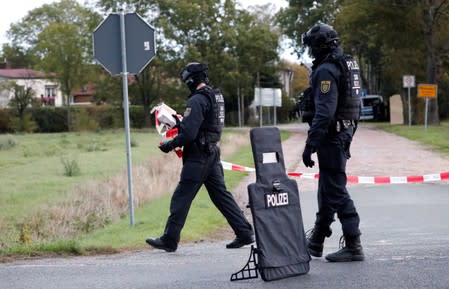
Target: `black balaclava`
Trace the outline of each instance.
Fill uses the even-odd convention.
[[[188,87],[192,94],[193,93],[194,93],[199,84],[205,82],[203,83],[209,84],[209,80],[207,74],[208,68],[207,64],[204,64],[196,62],[192,62],[192,63],[187,64],[182,70],[180,74],[181,79]]]

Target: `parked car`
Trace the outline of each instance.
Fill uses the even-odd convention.
[[[383,99],[384,98],[380,95],[365,95],[361,97],[361,114],[360,119],[363,120],[376,120],[380,121],[385,120],[386,116],[385,111],[385,107]]]

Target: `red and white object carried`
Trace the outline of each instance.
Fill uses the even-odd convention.
[[[167,105],[162,103],[155,106],[150,112],[155,114],[155,125],[156,129],[163,139],[163,141],[168,141],[172,139],[177,136],[178,132],[178,128],[174,128],[177,122],[173,115],[176,115],[180,122],[182,120],[182,116],[176,113],[177,112]],[[173,150],[179,158],[182,158],[182,152],[183,148],[178,147]]]

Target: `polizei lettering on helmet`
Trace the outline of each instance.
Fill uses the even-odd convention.
[[[288,193],[286,192],[281,191],[279,192],[274,192],[265,194],[265,207],[268,208],[279,207],[286,206],[289,204]]]

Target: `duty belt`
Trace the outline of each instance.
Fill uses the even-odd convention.
[[[204,152],[209,153],[207,154],[211,153],[214,148],[215,147],[217,146],[217,142],[210,142],[202,143],[199,141],[197,141],[196,144],[198,148]]]
[[[354,127],[355,125],[355,121],[353,120],[337,120],[336,125],[336,132],[339,132],[350,127]]]

